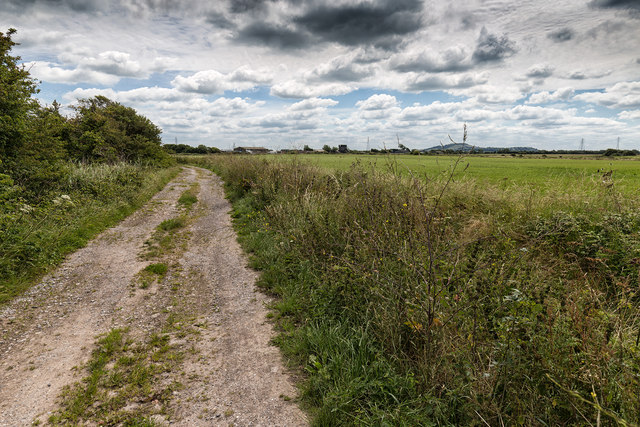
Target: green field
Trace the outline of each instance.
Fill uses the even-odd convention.
[[[613,171],[612,177],[618,190],[625,192],[635,192],[640,182],[640,162],[638,158],[613,158],[576,156],[534,157],[513,157],[508,155],[484,156],[471,155],[462,157],[456,176],[461,176],[506,187],[535,185],[537,188],[557,190],[559,184],[563,186],[591,186],[600,184],[604,172]],[[374,167],[380,170],[396,167],[401,174],[434,177],[448,173],[458,157],[454,156],[373,155],[338,154],[333,155],[314,154],[310,155],[285,155],[274,158],[290,159],[294,158],[334,170],[346,170],[356,162],[365,167]]]

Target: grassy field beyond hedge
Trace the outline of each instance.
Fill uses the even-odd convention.
[[[465,157],[463,166],[456,171],[456,178],[467,179],[499,185],[501,189],[532,187],[539,191],[555,191],[570,186],[593,187],[602,177],[603,173],[611,171],[617,188],[622,193],[635,194],[640,183],[640,160],[636,157],[611,157],[591,155],[550,155],[546,157],[530,154],[521,156],[505,154],[503,155],[472,155]],[[329,170],[342,171],[347,170],[356,162],[366,168],[374,167],[381,171],[388,171],[391,165],[399,174],[433,178],[447,176],[456,156],[399,155],[335,154],[313,154],[309,155],[289,155],[277,157],[289,160],[296,158],[300,161],[310,163]],[[469,167],[465,169],[467,162]]]
[[[314,425],[560,425],[637,424],[640,419],[640,298],[639,292],[640,220],[637,197],[622,194],[611,175],[600,172],[599,179],[585,180],[579,185],[567,185],[564,176],[547,176],[549,191],[541,192],[472,177],[449,179],[451,174],[441,173],[428,178],[406,176],[394,163],[383,167],[355,166],[338,170],[270,157],[216,155],[185,160],[214,170],[224,178],[242,243],[252,254],[252,265],[262,271],[260,286],[279,297],[274,307],[281,333],[276,342],[303,374],[303,401],[311,409]],[[466,161],[447,160],[446,171],[463,171]]]

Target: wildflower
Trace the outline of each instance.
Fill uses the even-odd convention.
[[[414,331],[417,332],[421,331],[423,329],[423,325],[420,323],[413,321],[410,320],[404,323],[404,324]]]
[[[597,394],[593,391],[590,393],[592,398],[595,400],[597,398]]]
[[[404,202],[403,207],[407,207],[408,206],[406,202],[405,204]]]
[[[71,196],[65,195],[63,194],[53,199],[52,202],[55,205],[74,205],[70,197]]]
[[[31,206],[27,204],[22,204],[19,209],[22,212],[26,214],[33,212],[34,208]]]

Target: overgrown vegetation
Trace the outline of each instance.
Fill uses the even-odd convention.
[[[15,30],[11,29],[5,34],[0,32],[0,230],[0,304],[25,289],[40,274],[61,261],[65,254],[83,245],[101,230],[123,218],[149,198],[177,173],[177,169],[167,169],[173,162],[161,146],[160,129],[134,110],[101,96],[80,101],[71,117],[62,116],[58,103],[42,107],[32,96],[37,93],[36,83],[19,63],[20,58],[11,55]]]
[[[640,420],[640,318],[639,299],[640,219],[637,198],[620,198],[609,173],[570,187],[559,183],[555,192],[541,195],[529,188],[509,190],[477,180],[452,180],[453,168],[464,169],[463,164],[454,162],[439,178],[402,176],[392,161],[386,172],[354,165],[349,171],[335,172],[300,163],[271,161],[253,157],[211,156],[186,160],[210,168],[223,176],[234,207],[235,223],[245,247],[252,252],[252,264],[263,271],[259,285],[279,297],[274,306],[281,333],[277,341],[292,362],[304,370],[303,399],[312,409],[314,425],[503,425],[634,424]]]

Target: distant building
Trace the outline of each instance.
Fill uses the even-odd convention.
[[[347,146],[346,144],[342,144],[338,146],[338,151],[341,153],[347,153],[349,151]]]
[[[406,154],[410,153],[410,150],[406,148],[392,148],[394,149],[389,149],[388,152],[392,154]]]
[[[233,151],[238,153],[259,154],[265,154],[270,152],[271,150],[267,148],[263,147],[234,147]]]

